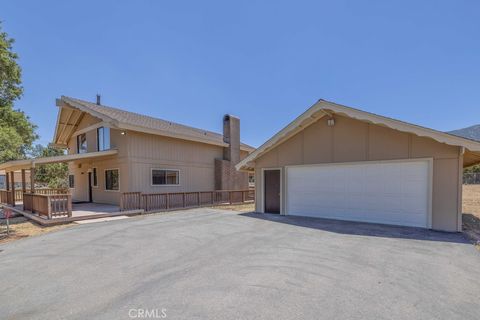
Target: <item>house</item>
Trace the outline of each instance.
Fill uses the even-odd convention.
[[[73,202],[90,202],[106,204],[119,205],[121,195],[129,192],[154,193],[172,193],[248,189],[248,174],[236,171],[234,165],[255,149],[240,142],[240,121],[236,116],[226,115],[223,119],[223,135],[216,133],[111,107],[101,105],[99,95],[96,103],[89,102],[69,97],[63,96],[57,100],[58,114],[52,146],[67,150],[65,155],[56,157],[11,161],[0,165],[0,170],[11,172],[34,171],[34,167],[42,164],[64,162],[68,163],[70,193]]]
[[[462,231],[462,169],[480,162],[480,142],[467,139],[322,100],[314,105],[235,166],[240,170],[255,171],[256,212],[264,212],[369,222],[419,227],[450,231]]]

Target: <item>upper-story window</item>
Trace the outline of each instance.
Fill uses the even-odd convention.
[[[111,149],[110,148],[110,128],[106,127],[101,127],[97,129],[97,151],[102,151]]]
[[[87,142],[86,135],[84,132],[83,134],[79,134],[77,137],[77,153],[81,154],[82,153],[86,153],[87,151]]]

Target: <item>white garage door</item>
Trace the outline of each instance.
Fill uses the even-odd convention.
[[[286,172],[287,180],[286,214],[296,215],[391,224],[422,227],[428,227],[428,215],[430,202],[429,189],[429,161],[415,161],[389,162],[375,163],[369,162],[349,164],[336,164],[288,167]]]

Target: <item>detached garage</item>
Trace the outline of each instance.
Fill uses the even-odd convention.
[[[236,167],[240,170],[255,171],[256,195],[256,212],[262,212],[410,226],[450,231],[461,231],[462,169],[480,162],[480,143],[441,132],[369,113],[321,100],[243,160]]]

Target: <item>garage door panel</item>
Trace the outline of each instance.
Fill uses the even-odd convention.
[[[415,161],[375,163],[338,164],[311,166],[287,167],[287,214],[339,219],[396,224],[426,227],[429,207],[429,162],[424,160]]]

